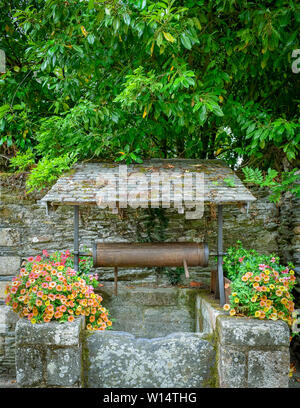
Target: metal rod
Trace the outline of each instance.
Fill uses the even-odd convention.
[[[75,205],[74,208],[74,267],[75,271],[78,271],[79,269],[79,206]]]
[[[222,307],[225,303],[225,293],[224,286],[223,265],[223,222],[222,205],[218,205],[218,258],[218,281],[217,279],[219,290],[217,293],[219,292],[220,304]]]

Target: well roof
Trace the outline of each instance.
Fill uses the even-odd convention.
[[[115,200],[117,207],[124,198],[124,194],[117,193],[115,197],[107,180],[114,178],[117,187],[124,188],[124,179],[120,178],[120,169],[128,176],[130,180],[138,174],[147,184],[148,195],[144,197],[144,204],[155,202],[164,207],[161,200],[161,190],[155,191],[155,183],[162,175],[165,181],[170,181],[172,185],[177,179],[182,181],[173,192],[171,188],[171,195],[172,207],[191,207],[201,202],[220,204],[249,203],[256,199],[231,169],[221,160],[164,159],[163,159],[152,159],[139,164],[131,164],[127,166],[120,167],[120,163],[111,162],[83,163],[75,165],[73,169],[61,176],[41,201],[47,205],[99,205],[99,193],[103,196],[100,200],[103,208],[111,202]],[[178,190],[178,186],[182,184],[184,177],[192,177],[193,182],[188,186],[185,182],[184,192],[191,197],[185,200]],[[133,197],[138,190],[137,185],[128,183],[127,192]],[[137,195],[136,200],[142,201],[141,196]],[[105,189],[107,193],[106,199],[103,193]],[[201,190],[200,186],[204,184],[204,190]],[[152,196],[150,200],[150,192],[152,192]]]

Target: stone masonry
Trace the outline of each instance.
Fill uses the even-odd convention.
[[[289,381],[290,355],[289,348],[289,330],[288,326],[285,322],[281,321],[262,320],[238,317],[231,317],[219,307],[209,294],[199,294],[197,298],[200,298],[201,306],[199,310],[200,325],[205,333],[212,333],[216,340],[217,354],[216,358],[218,374],[218,385],[222,388],[287,388]]]
[[[15,375],[15,330],[16,324],[19,319],[18,315],[12,311],[10,307],[4,305],[0,305],[0,375]]]
[[[128,332],[116,331],[92,332],[84,329],[84,318],[77,318],[74,323],[62,323],[32,324],[24,319],[18,320],[16,328],[16,360],[17,382],[19,387],[72,388],[76,387],[99,388],[126,388],[130,387],[145,388],[153,387],[162,388],[208,388],[212,387],[231,388],[287,388],[289,379],[289,330],[287,324],[281,321],[268,321],[235,317],[231,317],[216,306],[208,293],[199,292],[198,296],[203,307],[199,309],[202,331],[196,333],[182,332],[174,332],[164,337],[146,338],[138,338]]]
[[[24,319],[19,320],[16,327],[16,375],[18,386],[22,388],[32,387],[45,388],[75,388],[80,386],[82,381],[81,375],[82,365],[82,345],[81,334],[84,327],[84,318],[80,317],[73,322],[67,322],[62,324],[54,322],[33,325],[32,323]]]

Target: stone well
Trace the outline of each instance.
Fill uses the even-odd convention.
[[[78,318],[72,323],[50,323],[33,325],[22,318],[16,323],[16,360],[17,382],[19,387],[73,387],[106,388],[116,387],[131,388],[199,388],[210,387],[233,388],[275,388],[288,387],[289,373],[289,327],[283,322],[231,317],[223,311],[207,292],[195,290],[193,299],[195,324],[193,330],[183,332],[179,330],[167,333],[164,326],[164,335],[148,338],[124,331],[93,332],[85,330],[83,318]]]

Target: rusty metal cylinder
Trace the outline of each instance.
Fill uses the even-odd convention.
[[[94,267],[176,267],[183,266],[185,260],[188,266],[202,266],[204,267],[208,265],[209,252],[207,244],[203,243],[183,242],[163,242],[161,243],[94,243],[93,254],[93,259]]]

